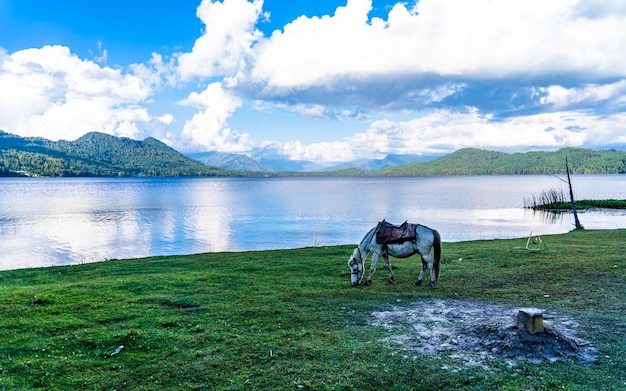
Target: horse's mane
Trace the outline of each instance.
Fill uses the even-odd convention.
[[[364,261],[367,256],[369,252],[369,244],[371,241],[376,231],[377,227],[378,226],[374,227],[369,231],[366,234],[361,241],[358,247],[360,251]]]

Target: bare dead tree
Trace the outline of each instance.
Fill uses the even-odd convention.
[[[567,155],[566,157],[566,161],[567,181],[569,189],[569,193],[572,206],[573,216],[574,214],[575,229],[577,230],[584,229],[584,228],[580,222],[577,213],[575,200],[570,175],[570,173]]]

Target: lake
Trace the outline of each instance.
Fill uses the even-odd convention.
[[[553,216],[524,209],[524,197],[552,188],[567,187],[555,176],[456,176],[449,177],[350,178],[0,178],[0,269],[76,264],[114,259],[207,252],[279,249],[358,243],[367,230],[383,219],[399,224],[406,220],[427,225],[440,231],[444,242],[482,239],[527,237],[531,231],[535,234],[564,233],[574,228],[571,212]],[[575,175],[572,179],[577,199],[626,199],[626,175]],[[626,211],[595,210],[579,213],[581,223],[588,229],[626,228]]]

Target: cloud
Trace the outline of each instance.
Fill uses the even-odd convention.
[[[174,121],[174,116],[170,114],[165,114],[161,116],[154,117],[146,124],[145,129],[145,134],[155,138],[165,143],[170,146],[174,146],[179,143],[179,136],[171,132],[170,126]]]
[[[186,122],[182,131],[183,142],[189,143],[185,149],[191,149],[201,147],[205,150],[217,150],[227,152],[244,152],[250,150],[254,145],[248,134],[241,134],[230,129],[226,122],[235,110],[241,107],[242,103],[240,99],[226,91],[218,81],[208,85],[206,89],[200,93],[191,93],[187,99],[180,102],[181,105],[194,107],[201,110]]]
[[[255,45],[253,63],[249,75],[256,85],[264,85],[257,93],[266,99],[289,98],[307,102],[338,104],[355,102],[374,109],[416,108],[439,103],[450,97],[456,97],[455,101],[448,99],[448,104],[463,104],[463,92],[467,85],[493,80],[514,80],[519,84],[544,84],[552,80],[568,78],[582,82],[602,82],[611,78],[626,76],[626,34],[617,33],[626,22],[626,14],[613,14],[608,4],[605,12],[594,10],[593,17],[588,17],[589,7],[580,7],[577,0],[557,0],[549,2],[534,0],[521,3],[514,0],[479,0],[470,2],[462,0],[420,0],[413,9],[400,2],[392,8],[386,20],[368,17],[371,7],[371,0],[350,0],[345,7],[339,7],[333,16],[317,17],[300,17]]]
[[[204,0],[198,9],[198,15],[206,26],[206,31],[196,42],[192,51],[178,56],[178,69],[181,79],[222,79],[220,91],[211,108],[199,102],[202,94],[191,94],[185,102],[202,110],[185,125],[184,135],[207,148],[236,151],[266,145],[295,160],[334,161],[384,153],[439,153],[469,146],[496,148],[554,147],[616,141],[616,121],[624,107],[626,68],[626,34],[618,33],[626,22],[626,10],[608,1],[602,1],[595,8],[577,0],[529,1],[521,3],[514,0],[421,0],[411,7],[404,3],[396,3],[385,18],[370,17],[372,0],[350,0],[331,15],[316,17],[301,16],[268,37],[261,36],[255,26],[264,15],[261,1],[225,0],[221,2]],[[274,107],[312,118],[328,121],[357,118],[368,120],[376,118],[365,131],[343,140],[305,145],[298,141],[276,142],[253,142],[251,136],[230,130],[227,121],[247,98],[260,103],[257,108]],[[405,122],[385,119],[392,112],[420,113]],[[599,121],[602,132],[591,132],[593,121]]]
[[[541,96],[540,101],[541,104],[550,105],[558,109],[585,105],[586,107],[605,106],[619,106],[618,109],[623,110],[626,106],[626,80],[621,80],[617,82],[598,85],[594,84],[581,87],[568,88],[558,85],[551,86],[543,88],[539,88],[535,91],[537,95]]]
[[[463,113],[439,110],[423,117],[407,121],[396,122],[387,120],[374,121],[365,132],[359,133],[346,140],[356,155],[362,156],[393,153],[416,154],[426,154],[449,153],[468,146],[496,150],[554,149],[569,146],[581,147],[585,145],[604,146],[624,142],[623,122],[626,118],[626,114],[621,113],[609,116],[592,116],[582,112],[556,112],[512,117],[502,120],[496,120],[490,115],[482,115],[475,108]]]
[[[94,56],[94,61],[99,64],[104,65],[106,65],[108,60],[108,53],[107,49],[104,48],[102,43],[101,41],[97,41],[97,45],[98,51],[97,55]]]
[[[265,141],[259,145],[260,150],[255,151],[257,155],[277,157],[298,161],[310,161],[316,163],[333,163],[354,160],[355,156],[350,145],[347,141],[321,142],[306,145],[299,141],[275,142]]]
[[[234,75],[240,68],[244,67],[252,45],[261,35],[254,27],[257,21],[262,14],[262,0],[255,0],[251,2],[244,0],[225,0],[221,2],[217,1],[203,0],[197,10],[197,16],[205,25],[204,35],[197,39],[191,52],[178,55],[178,72],[183,80],[190,80],[194,78],[208,78],[217,76]]]
[[[86,60],[82,60],[70,52],[69,48],[62,46],[45,46],[39,49],[29,49],[18,51],[10,55],[0,55],[0,129],[24,136],[41,136],[52,139],[74,139],[90,131],[96,131],[123,136],[134,137],[141,133],[137,123],[150,121],[148,111],[139,105],[148,99],[153,92],[151,85],[142,78]]]

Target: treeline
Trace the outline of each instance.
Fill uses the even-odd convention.
[[[506,175],[529,174],[558,174],[565,173],[565,157],[568,157],[571,171],[575,174],[617,174],[626,173],[626,151],[611,150],[603,151],[575,148],[564,148],[554,152],[533,152],[508,154],[501,152],[488,151],[471,148],[467,148],[428,162],[410,163],[380,170],[380,175],[405,176],[453,175]]]
[[[0,131],[0,176],[219,176],[236,175],[234,171],[207,166],[182,154],[153,138],[140,141],[116,137],[100,133],[89,133],[74,141],[60,141],[56,142],[41,138],[24,138]]]

